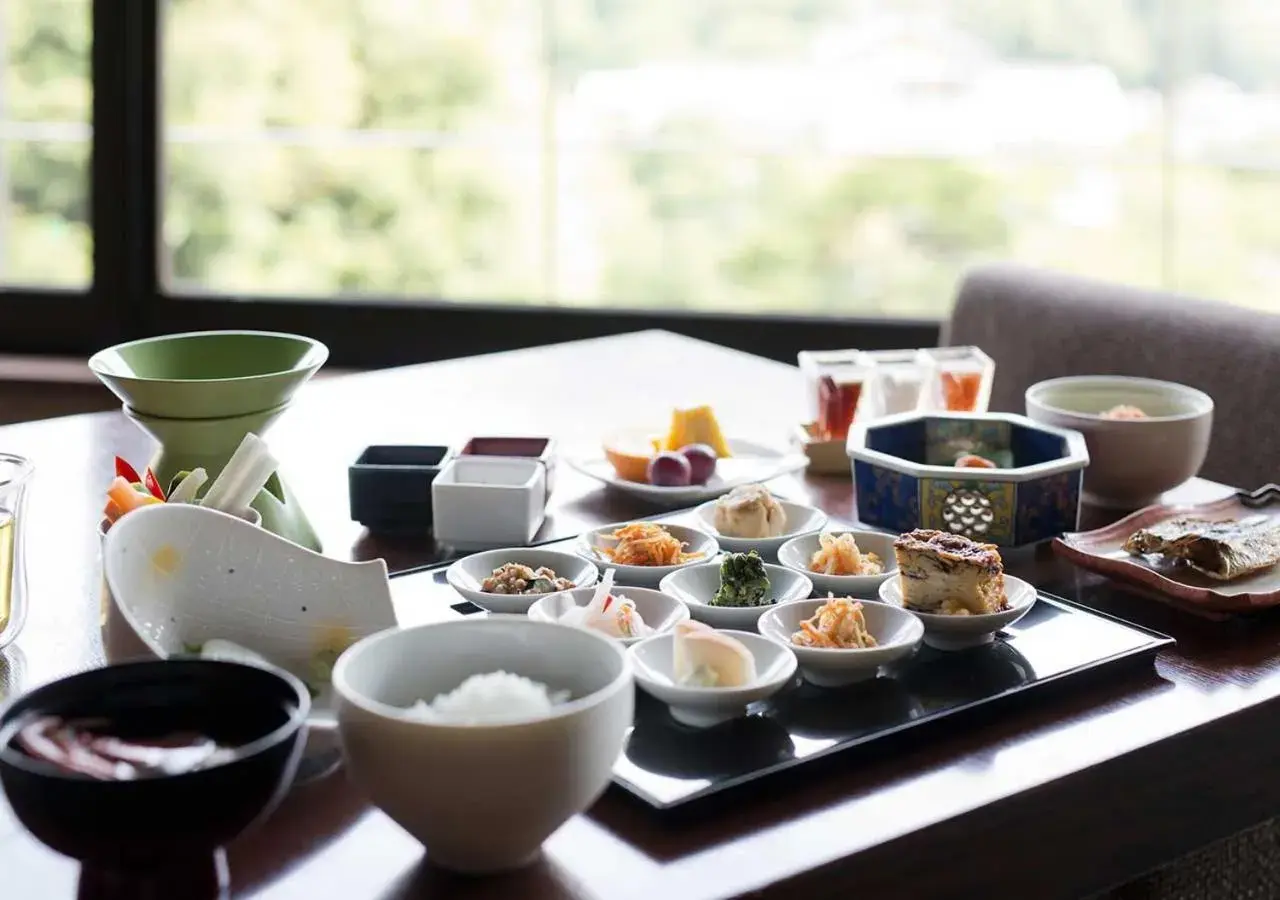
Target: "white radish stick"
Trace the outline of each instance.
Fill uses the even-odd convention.
[[[168,498],[168,502],[179,503],[190,503],[194,502],[197,492],[209,480],[206,470],[202,468],[197,468],[190,471],[186,477],[175,487]]]
[[[250,506],[258,494],[278,468],[278,461],[269,456],[255,461],[255,468],[248,470],[241,482],[237,486],[233,495],[228,495],[225,505],[224,511],[241,518],[246,518]]]
[[[234,515],[240,514],[250,503],[278,467],[278,461],[271,455],[264,441],[253,433],[248,433],[204,497],[201,505]]]
[[[609,568],[605,573],[590,601],[585,608],[585,613],[588,620],[591,616],[602,614],[615,579],[615,569]]]
[[[580,626],[587,626],[593,621],[593,617],[600,615],[603,609],[614,581],[615,573],[614,569],[607,569],[604,577],[598,584],[592,598],[586,606],[574,606],[561,616],[560,621],[564,624]]]
[[[211,486],[202,501],[204,506],[226,512],[231,512],[232,502],[242,491],[242,486],[251,470],[257,468],[256,461],[263,457],[270,457],[264,442],[256,435],[248,433]]]

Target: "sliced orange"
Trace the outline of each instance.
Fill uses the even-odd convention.
[[[648,463],[661,446],[661,436],[645,431],[635,430],[616,433],[606,438],[603,447],[606,459],[610,462],[619,478],[629,481],[647,483],[647,471]]]

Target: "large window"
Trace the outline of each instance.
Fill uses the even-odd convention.
[[[233,325],[304,328],[335,344],[336,358],[400,358],[487,347],[479,333],[564,337],[642,324],[685,323],[711,337],[756,334],[743,317],[760,314],[881,322],[943,318],[963,270],[982,260],[1007,259],[1280,310],[1280,4],[1267,0],[128,0],[2,0],[4,65],[0,69],[0,198],[0,283],[82,286],[90,276],[86,178],[88,7],[111,43],[94,56],[103,68],[117,55],[143,61],[108,96],[135,105],[115,119],[106,100],[95,106],[104,147],[119,156],[126,193],[146,202],[117,230],[115,203],[96,206],[113,304],[134,331]],[[343,350],[378,341],[402,347],[391,355]],[[130,20],[117,28],[110,14],[125,8]],[[865,342],[900,343],[886,330]],[[797,334],[828,334],[803,321]]]
[[[84,288],[91,280],[92,237],[89,224],[90,70],[90,29],[89,0],[3,0],[0,4],[0,284]]]

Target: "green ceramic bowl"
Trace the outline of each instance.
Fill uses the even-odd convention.
[[[320,342],[299,335],[248,331],[212,331],[169,335],[123,343],[98,352],[89,359],[89,368],[127,406],[144,415],[180,419],[199,419],[238,416],[273,408],[289,401],[295,391],[321,367],[328,357],[328,349]]]

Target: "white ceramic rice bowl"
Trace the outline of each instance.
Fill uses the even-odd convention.
[[[333,673],[341,738],[351,779],[375,804],[426,847],[431,862],[466,873],[488,873],[521,867],[535,860],[544,841],[568,819],[588,808],[606,788],[633,719],[634,695],[631,668],[619,643],[592,631],[531,620],[524,616],[494,615],[383,632],[356,644],[341,657]],[[452,725],[423,722],[405,714],[414,703],[455,689],[469,676],[504,670],[571,693],[571,699],[546,715],[502,725]]]

